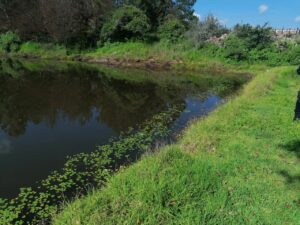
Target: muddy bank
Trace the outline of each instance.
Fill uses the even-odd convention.
[[[142,68],[144,68],[154,70],[169,70],[175,65],[183,64],[183,62],[179,60],[164,61],[155,59],[154,58],[144,59],[121,59],[109,57],[100,57],[98,58],[89,56],[79,55],[73,55],[69,56],[60,56],[50,57],[46,59],[65,61],[65,60],[72,61],[91,63],[93,63],[111,66],[119,67]],[[6,58],[13,57],[11,58],[32,59],[44,59],[44,57],[38,55],[28,54],[2,54],[1,53],[0,58]]]

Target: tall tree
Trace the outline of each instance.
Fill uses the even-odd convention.
[[[75,40],[77,41],[84,38],[89,35],[90,31],[96,28],[98,24],[98,18],[102,16],[111,9],[113,8],[113,0],[0,0],[0,30],[17,30],[23,37],[28,38],[40,37],[41,35],[45,36],[45,35],[53,40],[60,42],[67,42],[71,40]]]
[[[174,5],[175,11],[175,13],[179,19],[180,19],[187,24],[188,24],[195,19],[194,11],[193,6],[195,5],[196,1],[197,0],[175,0],[177,1],[172,1]]]
[[[9,28],[11,24],[9,16],[7,10],[7,6],[10,1],[11,0],[0,0],[0,32],[3,31],[8,30],[8,28]]]
[[[194,18],[193,14],[194,12],[193,7],[196,1],[197,0],[175,0],[177,1],[171,0],[117,0],[117,5],[133,5],[138,8],[144,11],[148,17],[152,26],[152,29],[156,29],[160,25],[161,25],[166,18],[170,14],[174,15],[186,24]]]
[[[106,0],[40,0],[40,7],[42,14],[42,19],[44,23],[44,26],[49,34],[55,41],[62,42],[66,42],[82,40],[92,32],[97,27],[98,23],[98,18],[104,15],[106,11],[112,8],[112,1]]]

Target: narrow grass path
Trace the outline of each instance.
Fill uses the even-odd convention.
[[[295,75],[295,68],[289,67],[280,67],[259,74],[245,87],[240,96],[221,107],[208,117],[195,123],[188,128],[181,141],[176,145],[167,147],[156,154],[144,158],[139,162],[115,175],[103,190],[95,191],[85,198],[78,200],[67,206],[61,214],[55,217],[54,225],[135,224],[243,224],[288,224],[295,225],[300,224],[300,122],[293,122],[294,110],[297,93],[300,89],[300,78]]]

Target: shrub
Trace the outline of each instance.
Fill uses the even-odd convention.
[[[147,17],[144,12],[137,8],[133,6],[124,6],[115,11],[112,17],[112,19],[104,24],[101,30],[100,39],[100,43],[109,42],[124,41],[130,39],[144,39],[146,34],[150,29],[150,25]]]
[[[299,65],[300,61],[300,47],[298,44],[297,46],[293,46],[288,49],[284,54],[278,54],[278,57],[282,57],[282,55],[285,56],[285,61],[289,64],[295,65]]]
[[[15,52],[19,50],[21,44],[21,40],[19,36],[15,33],[10,31],[7,32],[0,35],[0,51],[5,52]]]
[[[234,31],[235,35],[239,38],[245,41],[245,47],[249,50],[256,48],[260,50],[266,48],[270,47],[274,42],[274,36],[272,30],[272,28],[267,26],[267,23],[263,26],[258,26],[254,27],[249,24],[247,24],[241,25],[239,24],[235,26]]]
[[[175,43],[182,39],[183,36],[186,30],[185,31],[185,27],[181,21],[175,18],[169,18],[171,19],[167,19],[159,28],[159,36],[161,40],[165,40],[171,42],[171,43]]]
[[[229,36],[224,42],[224,54],[225,58],[232,59],[238,61],[246,60],[247,58],[248,51],[247,50],[245,41],[239,38],[235,35],[229,35]]]

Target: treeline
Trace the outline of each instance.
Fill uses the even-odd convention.
[[[196,20],[192,8],[196,0],[179,0],[175,1],[171,0],[107,0],[0,0],[0,32],[4,33],[8,31],[12,31],[18,33],[23,40],[47,41],[68,44],[78,44],[85,47],[93,46],[102,41],[114,40],[119,41],[132,38],[141,39],[153,37],[163,23],[171,18],[176,18],[180,24],[187,28],[192,20]]]
[[[112,1],[108,0],[28,0],[0,0],[0,14],[2,18],[0,20],[0,30],[3,32],[10,30],[18,33],[23,40],[51,41],[63,43],[70,43],[89,39],[105,14],[111,11],[113,7]]]
[[[262,26],[254,26],[247,24],[238,24],[229,30],[214,15],[209,15],[200,21],[194,13],[193,7],[196,0],[102,0],[0,0],[0,52],[9,52],[32,53],[47,54],[54,51],[58,55],[64,54],[69,55],[75,52],[82,54],[81,50],[101,48],[109,43],[135,41],[147,43],[162,43],[161,47],[168,51],[172,45],[177,55],[173,58],[182,57],[182,52],[186,53],[184,57],[192,58],[188,55],[211,57],[237,62],[244,61],[251,63],[256,63],[260,62],[272,65],[287,64],[300,64],[300,36],[296,35],[284,38],[278,38],[271,27],[266,24]]]

